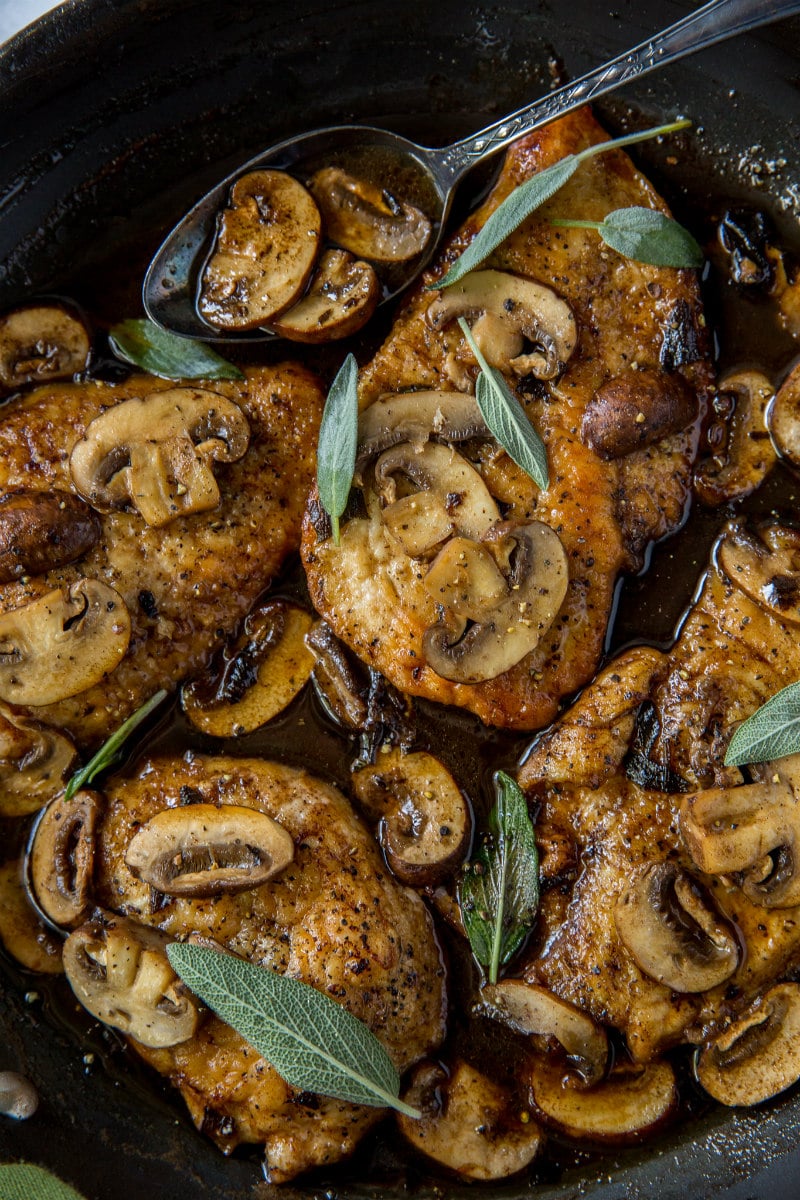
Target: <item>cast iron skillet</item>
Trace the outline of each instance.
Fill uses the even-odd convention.
[[[613,11],[593,0],[511,0],[470,5],[463,0],[361,0],[221,3],[217,0],[73,0],[0,50],[0,309],[36,293],[69,294],[79,278],[84,300],[114,318],[135,313],[142,268],[165,230],[206,186],[264,145],[313,126],[351,121],[390,127],[441,144],[526,101],[549,85],[549,62],[560,58],[573,77],[680,16],[690,5],[664,0],[619,0]],[[0,1117],[0,1161],[21,1158],[46,1164],[95,1200],[241,1200],[272,1196],[253,1157],[227,1160],[191,1128],[180,1104],[129,1062],[114,1039],[77,1034],[64,1007],[53,1006],[39,981],[0,962],[0,1069],[21,1069],[35,1081],[44,1099],[35,1119],[17,1126]],[[695,118],[696,157],[670,164],[666,147],[646,146],[638,157],[684,220],[701,229],[718,194],[767,206],[785,237],[796,227],[800,200],[800,22],[796,20],[717,49],[625,92],[640,119],[682,112]],[[286,1200],[300,1196],[358,1198],[437,1194],[570,1200],[574,1197],[757,1200],[790,1200],[800,1191],[800,1093],[791,1094],[754,1111],[708,1113],[640,1151],[612,1154],[554,1174],[483,1190],[425,1178],[419,1166],[367,1142],[353,1171],[310,1178],[277,1193]],[[653,636],[665,637],[689,596],[693,575],[658,612]],[[625,103],[618,101],[602,112],[618,132],[630,118]],[[636,633],[636,585],[631,585],[629,633]],[[103,272],[112,251],[117,255],[113,279]]]

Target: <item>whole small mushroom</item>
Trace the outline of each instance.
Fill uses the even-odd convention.
[[[5,1116],[18,1120],[27,1120],[35,1114],[39,1105],[39,1097],[36,1089],[32,1083],[18,1072],[8,1070],[0,1072],[0,1112]]]

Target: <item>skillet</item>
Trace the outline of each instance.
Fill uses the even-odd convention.
[[[220,3],[213,0],[72,0],[0,50],[0,310],[33,294],[78,294],[88,307],[116,319],[138,312],[137,286],[149,255],[186,206],[209,185],[264,146],[301,129],[349,121],[386,126],[433,144],[453,140],[546,89],[558,59],[573,77],[681,16],[691,6],[671,0],[619,0],[613,10],[587,0],[511,0],[467,5],[461,0],[408,0],[400,5],[367,0]],[[39,1087],[43,1102],[35,1119],[18,1126],[0,1118],[0,1161],[22,1158],[48,1165],[94,1200],[242,1200],[268,1196],[371,1197],[491,1194],[434,1179],[392,1146],[370,1141],[359,1151],[361,1165],[274,1191],[262,1183],[256,1157],[226,1160],[192,1129],[179,1103],[130,1062],[114,1038],[92,1033],[62,1000],[5,960],[0,965],[0,1069],[22,1069]],[[800,200],[800,20],[794,19],[662,72],[600,110],[615,133],[627,128],[630,102],[640,123],[681,112],[697,121],[694,156],[670,164],[666,147],[644,146],[637,158],[682,219],[703,233],[718,195],[768,208],[784,239],[796,237]],[[800,1093],[747,1112],[706,1112],[641,1150],[563,1164],[491,1189],[492,1197],[570,1200],[580,1195],[614,1200],[691,1195],[698,1200],[793,1200],[800,1192]],[[691,593],[695,568],[656,607],[644,582],[623,589],[617,643],[641,634],[664,640]],[[656,554],[653,578],[668,560]],[[716,514],[701,538],[722,522]]]

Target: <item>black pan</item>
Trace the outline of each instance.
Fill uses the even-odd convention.
[[[620,0],[613,9],[590,0],[505,0],[472,5],[460,0],[344,0],[336,6],[317,0],[237,0],[72,0],[0,50],[0,309],[36,293],[73,294],[113,318],[134,313],[142,268],[161,235],[204,188],[262,147],[300,130],[349,120],[386,126],[436,144],[459,136],[545,90],[559,61],[573,77],[681,16],[691,6],[666,0]],[[131,1062],[114,1037],[92,1033],[57,996],[3,960],[0,981],[0,1069],[19,1068],[36,1082],[44,1099],[37,1117],[19,1126],[0,1117],[0,1161],[21,1158],[45,1164],[80,1187],[91,1200],[247,1200],[270,1196],[254,1156],[226,1160],[192,1129],[179,1104]],[[704,235],[721,195],[767,207],[785,238],[796,238],[800,198],[800,22],[795,20],[719,48],[640,84],[601,110],[615,131],[635,120],[685,113],[697,122],[694,156],[670,163],[668,148],[645,145],[638,157],[682,218]],[[800,1191],[800,1093],[747,1112],[708,1111],[646,1148],[547,1171],[484,1191],[431,1178],[392,1147],[368,1141],[352,1170],[309,1179],[278,1193],[283,1197],[438,1195],[557,1198],[795,1200]],[[622,601],[627,637],[642,631],[663,639],[689,596],[695,568],[650,610],[640,584],[629,584]],[[667,579],[665,551],[655,565]]]

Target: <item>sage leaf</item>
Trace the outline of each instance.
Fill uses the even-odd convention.
[[[83,1196],[70,1186],[42,1167],[26,1163],[0,1164],[0,1200],[84,1200]]]
[[[800,752],[800,680],[781,690],[763,705],[736,729],[730,741],[724,761],[726,766],[737,766],[777,759]]]
[[[509,387],[501,373],[487,363],[476,343],[464,318],[459,318],[459,324],[481,369],[476,382],[476,402],[489,430],[515,463],[523,469],[542,490],[548,486],[549,476],[546,448],[519,401]]]
[[[347,505],[355,468],[358,432],[357,364],[353,355],[349,353],[334,379],[326,400],[319,434],[317,460],[317,485],[321,503],[331,520],[334,543],[339,545],[339,519]]]
[[[182,337],[167,331],[146,318],[126,320],[114,326],[109,333],[109,340],[112,351],[120,359],[138,367],[150,374],[170,380],[191,379],[227,379],[240,380],[245,377],[240,369],[223,358],[208,345],[200,341]]]
[[[629,259],[652,265],[679,268],[701,268],[704,261],[703,252],[691,233],[678,223],[661,212],[643,207],[633,206],[612,211],[601,222],[560,219],[553,219],[550,223],[557,227],[594,228],[607,245]]]
[[[218,951],[187,944],[172,944],[166,949],[171,965],[187,985],[224,1021],[234,1028],[292,1087],[371,1107],[391,1107],[413,1118],[422,1114],[399,1100],[400,1079],[391,1058],[374,1034],[344,1007],[310,985]]]
[[[87,764],[74,773],[69,781],[65,790],[65,800],[70,800],[81,787],[92,782],[95,778],[115,764],[119,760],[125,743],[131,735],[163,701],[168,693],[162,689],[157,692],[128,718],[105,742]]]
[[[450,268],[443,278],[428,286],[429,290],[439,290],[452,285],[481,263],[530,215],[557,192],[573,175],[581,163],[596,155],[671,133],[685,128],[692,123],[686,119],[674,122],[593,145],[578,153],[568,155],[515,188],[492,214],[469,246]]]
[[[524,794],[514,780],[501,771],[495,774],[496,801],[488,821],[489,835],[480,846],[473,862],[467,865],[458,883],[458,899],[464,924],[474,956],[481,966],[488,969],[489,981],[496,984],[500,966],[506,963],[521,946],[533,925],[539,902],[538,854],[534,829],[530,819]]]

